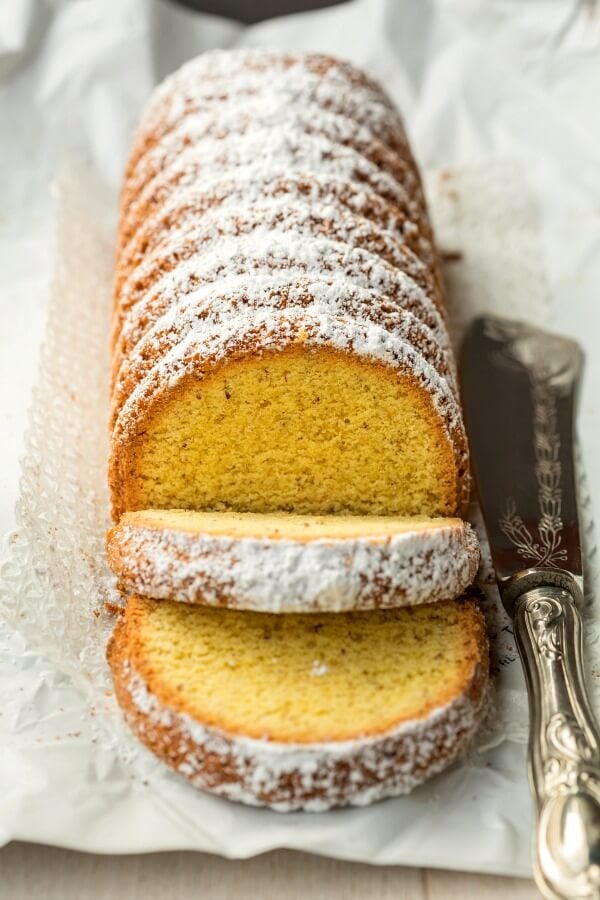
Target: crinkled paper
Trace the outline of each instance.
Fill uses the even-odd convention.
[[[103,648],[112,623],[102,604],[115,595],[102,546],[108,520],[106,483],[108,368],[108,318],[117,183],[131,125],[150,86],[159,76],[204,47],[235,42],[330,50],[350,57],[379,75],[405,111],[418,154],[428,167],[427,186],[445,267],[453,332],[457,343],[472,315],[485,311],[522,318],[574,334],[590,352],[597,315],[593,292],[600,281],[600,158],[581,126],[588,88],[572,106],[565,102],[580,66],[590,78],[591,33],[579,31],[579,19],[556,15],[536,18],[531,9],[515,24],[505,19],[501,3],[438,2],[427,5],[369,0],[244,30],[232,24],[135,0],[113,3],[66,4],[42,29],[41,43],[32,42],[29,4],[21,3],[22,19],[0,41],[0,112],[11,111],[16,123],[0,152],[9,215],[0,224],[8,266],[1,278],[8,290],[34,285],[29,242],[43,248],[39,264],[54,272],[48,294],[46,334],[31,405],[16,518],[1,582],[3,619],[0,634],[0,842],[19,838],[102,852],[198,849],[240,858],[284,846],[355,860],[518,874],[529,873],[530,804],[525,774],[526,698],[509,622],[500,608],[486,552],[480,576],[492,645],[492,709],[466,759],[412,794],[365,809],[288,815],[241,807],[197,792],[155,760],[124,730],[113,696]],[[598,435],[593,397],[599,365],[590,358],[580,418],[582,454],[588,481],[581,486],[588,558],[593,563],[592,507],[599,499]],[[585,611],[594,695],[600,663],[593,570]],[[24,328],[14,328],[11,338],[24,354],[32,347]],[[44,183],[59,172],[53,205],[46,203]]]

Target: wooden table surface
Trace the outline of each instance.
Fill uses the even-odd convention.
[[[532,881],[395,867],[377,867],[329,860],[290,851],[277,851],[246,861],[230,861],[214,856],[182,852],[122,857],[92,855],[14,842],[0,851],[0,900],[189,900],[304,900],[453,900],[533,900],[540,897]]]

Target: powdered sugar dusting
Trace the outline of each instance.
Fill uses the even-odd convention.
[[[321,677],[328,674],[329,670],[328,666],[324,663],[317,659],[316,658],[313,662],[310,672],[310,675],[314,677]]]
[[[436,304],[441,305],[438,287],[426,265],[408,246],[401,244],[393,233],[348,210],[333,195],[328,202],[283,196],[255,198],[254,202],[249,202],[248,197],[239,195],[240,205],[235,213],[221,205],[204,211],[179,215],[180,200],[168,204],[157,221],[151,220],[149,229],[144,228],[138,244],[123,254],[124,262],[120,267],[117,300],[121,309],[129,308],[150,279],[174,268],[177,264],[234,238],[252,235],[263,242],[269,239],[273,231],[294,235],[296,248],[305,248],[312,241],[323,237],[377,254],[388,263],[412,278]],[[158,231],[155,244],[149,243],[152,231]]]
[[[263,166],[261,159],[228,173],[206,173],[202,179],[189,185],[178,185],[177,190],[158,198],[146,218],[135,222],[135,228],[122,225],[120,238],[122,250],[119,256],[119,269],[124,265],[126,273],[155,246],[173,232],[178,235],[191,225],[198,227],[209,210],[218,206],[235,221],[239,216],[246,217],[271,198],[308,204],[311,211],[318,213],[318,204],[326,204],[333,212],[338,223],[340,214],[349,211],[388,231],[393,239],[409,248],[430,272],[430,278],[435,279],[432,272],[436,259],[427,223],[422,210],[413,209],[410,217],[406,210],[387,202],[365,184],[357,184],[316,171],[306,172],[301,171],[275,175]]]
[[[139,130],[132,154],[133,163],[147,145],[148,135],[160,138],[185,117],[202,112],[212,100],[224,105],[243,99],[248,103],[256,97],[278,97],[283,107],[294,107],[301,103],[312,102],[324,109],[341,112],[371,128],[374,134],[383,134],[386,123],[393,122],[394,134],[404,137],[401,122],[393,106],[380,88],[356,69],[332,59],[322,58],[316,65],[316,55],[284,56],[280,53],[260,54],[250,51],[237,50],[206,53],[187,64],[163,82],[151,97]]]
[[[444,768],[464,751],[476,730],[484,710],[485,698],[482,689],[473,697],[467,691],[423,718],[405,722],[380,736],[306,744],[280,743],[224,733],[166,705],[153,695],[128,661],[124,660],[114,674],[123,689],[122,705],[129,723],[144,743],[161,753],[165,761],[196,786],[226,798],[251,805],[264,806],[283,812],[301,809],[316,812],[343,805],[362,806],[384,798],[406,793]],[[485,683],[485,674],[479,673],[480,680]],[[165,732],[169,733],[169,741],[165,742]]]
[[[234,537],[123,522],[112,531],[108,545],[109,560],[123,590],[152,598],[277,613],[311,611],[333,612],[414,605],[456,598],[473,582],[479,562],[478,542],[470,525],[454,520],[446,526],[415,525],[413,530],[394,533],[391,525],[389,536],[304,540]]]
[[[125,314],[140,298],[148,295],[147,284],[151,282],[154,295],[161,292],[166,297],[171,296],[175,307],[191,280],[196,279],[196,284],[230,276],[243,271],[266,269],[300,268],[317,273],[334,272],[351,284],[399,298],[405,308],[417,310],[424,323],[436,331],[437,341],[447,349],[450,345],[446,323],[435,302],[408,273],[386,261],[379,255],[361,247],[313,234],[308,241],[299,232],[274,225],[270,227],[260,226],[240,235],[220,234],[218,241],[202,240],[200,246],[188,251],[178,240],[148,256],[146,262],[133,272],[121,291],[121,308]],[[162,274],[165,256],[170,254],[178,260],[174,265],[167,265],[167,272]]]
[[[146,183],[142,175],[127,184],[126,196],[133,198],[123,211],[121,228],[124,235],[129,236],[137,221],[143,218],[173,191],[192,186],[211,173],[230,174],[238,168],[253,165],[257,170],[257,175],[266,174],[272,179],[296,171],[319,172],[360,186],[365,185],[389,202],[418,216],[422,205],[421,200],[408,193],[395,177],[382,170],[358,151],[315,134],[301,134],[294,128],[274,131],[270,128],[257,127],[247,134],[238,136],[233,142],[211,138],[190,146],[183,152],[168,159],[156,176]]]
[[[421,184],[416,170],[406,158],[406,147],[403,155],[390,149],[372,129],[346,115],[325,110],[317,104],[301,102],[290,105],[286,98],[265,86],[259,97],[250,102],[246,96],[231,99],[224,108],[220,103],[193,116],[186,115],[178,125],[144,155],[130,172],[125,183],[126,191],[134,190],[141,181],[147,181],[170,161],[191,146],[209,138],[231,144],[250,134],[257,128],[319,135],[334,143],[346,145],[358,151],[400,180],[404,187],[416,196],[421,194]],[[388,121],[382,131],[395,146],[403,145],[403,140],[395,121]]]

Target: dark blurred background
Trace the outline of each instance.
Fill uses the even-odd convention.
[[[246,23],[251,23],[281,15],[306,11],[328,6],[338,5],[346,0],[178,0],[184,5],[204,12],[236,19]]]

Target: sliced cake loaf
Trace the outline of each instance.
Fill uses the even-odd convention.
[[[204,608],[132,597],[112,636],[108,654],[118,700],[133,731],[160,758],[195,785],[227,798],[281,810],[323,810],[334,806],[361,805],[406,792],[444,768],[465,749],[483,713],[488,664],[484,622],[474,603],[453,601],[386,611],[281,616]]]
[[[318,611],[333,612],[415,605],[459,597],[473,581],[479,564],[479,546],[471,526],[459,519],[442,518],[314,517],[280,514],[214,513],[173,510],[146,510],[125,514],[109,534],[107,544],[108,558],[122,591],[152,598],[275,613]]]
[[[488,648],[477,604],[461,597],[475,575],[480,555],[472,528],[461,520],[471,493],[468,454],[439,267],[420,178],[398,114],[381,88],[353,66],[320,54],[268,53],[250,50],[207,53],[170,77],[151,99],[135,138],[123,185],[113,306],[110,486],[115,527],[108,533],[108,559],[128,600],[110,643],[109,656],[118,701],[134,731],[151,750],[194,783],[219,795],[277,809],[319,809],[366,802],[405,792],[450,764],[463,750],[483,716]]]
[[[266,512],[452,516],[464,511],[469,493],[467,449],[431,234],[420,183],[398,116],[380,88],[353,68],[324,56],[220,52],[185,67],[152,101],[139,129],[123,189],[120,245],[124,258],[116,279],[110,480],[115,518],[126,511],[161,507]],[[387,123],[379,136],[352,104],[346,113],[342,105],[359,89],[376,102],[377,121]],[[251,81],[253,100],[246,116],[240,96]],[[205,86],[221,84],[231,95],[212,94],[204,104]],[[178,90],[185,114],[172,116]],[[322,98],[338,96],[335,109]],[[329,89],[317,86],[330,76]]]

